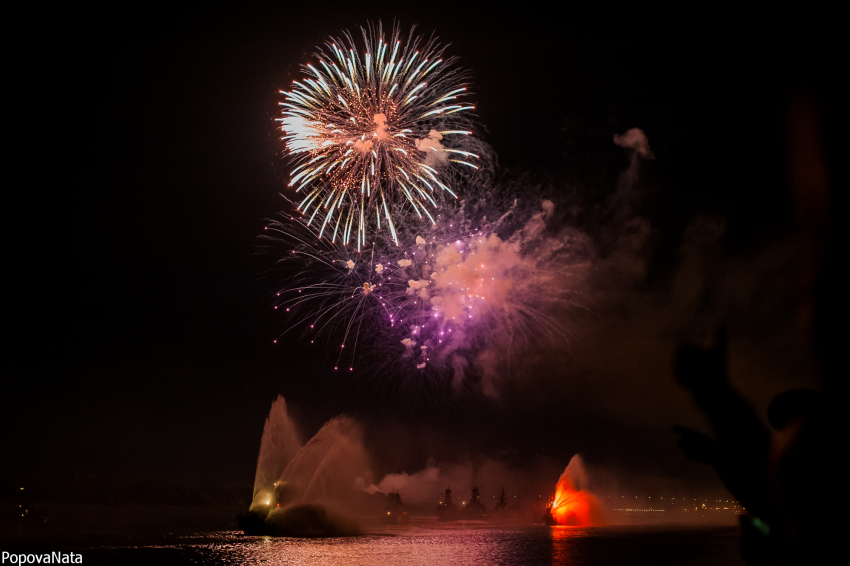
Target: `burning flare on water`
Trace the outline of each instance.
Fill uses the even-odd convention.
[[[577,454],[571,460],[558,482],[555,495],[548,508],[551,516],[558,525],[573,526],[602,526],[604,522],[601,507],[595,495],[586,490],[578,489],[574,480],[581,480],[586,477],[582,460]]]

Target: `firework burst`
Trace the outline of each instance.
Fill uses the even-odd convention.
[[[278,264],[287,274],[285,286],[277,293],[274,309],[288,313],[289,325],[285,332],[300,328],[311,342],[322,338],[337,350],[336,369],[352,370],[358,357],[374,370],[395,374],[414,372],[437,376],[475,366],[482,354],[497,352],[499,356],[521,350],[539,337],[564,338],[563,314],[582,303],[573,284],[587,262],[587,241],[581,234],[552,234],[554,204],[545,200],[542,208],[503,203],[491,204],[498,198],[483,198],[483,186],[477,197],[469,195],[455,206],[446,206],[437,217],[438,222],[416,235],[407,230],[400,237],[400,246],[387,234],[377,236],[363,253],[328,239],[318,239],[304,217],[286,215],[282,221],[270,221],[265,237],[273,254],[285,250]],[[496,220],[486,218],[496,212]]]
[[[398,226],[410,215],[436,223],[433,211],[444,194],[456,198],[445,175],[454,166],[477,168],[478,155],[468,150],[475,145],[464,141],[473,131],[467,112],[475,107],[460,100],[467,94],[466,72],[454,66],[455,58],[443,58],[445,48],[436,41],[411,34],[403,44],[397,26],[387,42],[381,25],[362,30],[362,47],[346,32],[341,39],[332,38],[314,54],[318,61],[302,67],[306,76],[284,94],[282,123],[283,139],[293,164],[289,186],[303,196],[296,207],[319,237],[329,236],[331,243],[354,244],[358,252],[367,246],[367,233],[387,229],[394,244],[399,245]]]

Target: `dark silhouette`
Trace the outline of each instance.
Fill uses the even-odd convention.
[[[452,492],[450,488],[446,488],[443,499],[439,502],[437,510],[437,516],[439,521],[450,521],[458,519],[458,510],[456,505],[453,501]]]
[[[774,429],[773,434],[762,426],[756,415],[729,383],[723,363],[725,359],[725,337],[722,333],[713,349],[683,348],[677,358],[676,373],[681,383],[692,392],[695,401],[711,423],[715,439],[681,426],[673,428],[682,435],[678,444],[688,457],[713,466],[724,483],[747,511],[742,518],[742,555],[750,564],[784,564],[817,563],[816,557],[827,557],[826,550],[837,544],[839,534],[835,508],[838,504],[839,471],[837,435],[838,429],[833,408],[822,393],[800,389],[787,391],[775,397],[768,410],[768,420]]]
[[[768,482],[768,465],[770,454],[770,434],[762,425],[753,411],[729,383],[726,372],[726,334],[721,331],[713,348],[708,351],[691,345],[679,350],[675,365],[675,372],[681,384],[692,392],[694,401],[709,420],[715,435],[714,439],[685,427],[678,426],[673,429],[682,435],[678,444],[688,457],[714,467],[723,482],[749,513],[743,524],[742,555],[752,562],[754,556],[766,558],[763,563],[772,563],[773,546],[770,542],[771,531],[779,526],[780,515]]]
[[[820,110],[825,99],[806,92],[791,97],[786,112],[785,131],[788,143],[789,178],[799,239],[804,248],[798,282],[801,292],[800,324],[810,325],[815,353],[818,357],[822,392],[800,389],[780,393],[769,405],[766,418],[773,430],[768,430],[728,381],[726,366],[726,333],[721,330],[712,349],[687,346],[678,351],[674,369],[679,382],[693,394],[693,398],[712,426],[714,439],[681,426],[673,429],[681,434],[679,445],[688,457],[713,466],[724,483],[748,512],[742,516],[741,555],[751,564],[824,564],[839,560],[841,536],[839,510],[844,505],[843,480],[846,420],[843,416],[847,359],[845,355],[846,296],[835,250],[836,207],[832,205],[828,171],[829,139],[821,130]]]
[[[679,445],[688,456],[698,461],[714,466],[729,489],[752,514],[770,522],[775,520],[776,510],[766,480],[767,465],[770,445],[770,435],[749,406],[732,387],[728,380],[725,369],[726,355],[726,332],[721,332],[713,349],[705,350],[692,346],[682,348],[677,357],[675,370],[681,384],[692,392],[695,402],[709,420],[715,434],[715,440],[684,427],[675,427],[676,431],[682,434]]]
[[[507,511],[507,504],[506,493],[503,485],[503,488],[499,499],[495,507],[495,511],[500,512]]]
[[[394,489],[386,496],[386,514],[382,516],[384,522],[392,524],[405,524],[409,523],[410,518],[404,506],[399,493]]]
[[[480,499],[480,494],[478,486],[476,486],[472,489],[470,501],[465,505],[463,510],[464,518],[474,520],[485,519],[487,516],[486,508]]]

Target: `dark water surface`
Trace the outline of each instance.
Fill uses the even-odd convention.
[[[144,536],[105,540],[54,541],[42,550],[35,540],[17,548],[17,552],[71,551],[81,553],[84,564],[135,564],[284,565],[309,564],[383,566],[400,565],[600,565],[743,565],[738,554],[739,529],[735,527],[622,527],[587,528],[534,526],[530,527],[499,527],[464,524],[445,525],[434,522],[419,522],[404,526],[374,526],[368,529],[369,534],[357,537],[314,539],[247,537],[236,531],[222,531],[184,535]]]

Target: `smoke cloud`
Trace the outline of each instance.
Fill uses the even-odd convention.
[[[641,157],[645,159],[654,159],[654,156],[650,149],[648,139],[644,132],[638,128],[631,128],[621,135],[615,134],[613,138],[615,144],[622,147],[632,149]]]
[[[443,137],[438,131],[431,130],[426,138],[414,140],[415,145],[418,150],[426,153],[425,164],[431,167],[435,167],[439,165],[443,165],[447,163],[448,159],[447,153],[445,152],[442,144],[440,143]]]

